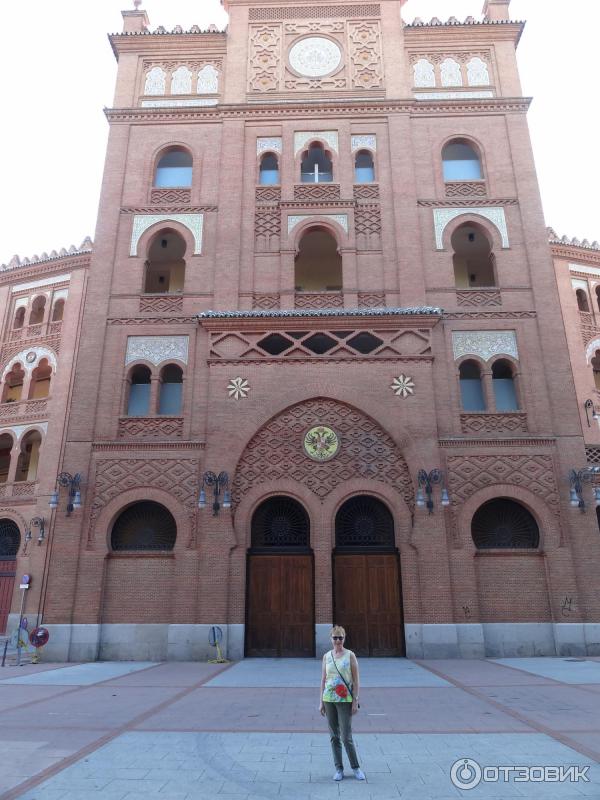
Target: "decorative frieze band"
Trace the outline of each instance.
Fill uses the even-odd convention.
[[[377,149],[377,140],[376,135],[372,134],[373,135],[353,135],[351,138],[351,148],[352,152],[361,149],[369,149],[375,152]]]
[[[257,139],[257,155],[259,156],[266,152],[275,152],[281,154],[282,152],[282,137],[261,137]]]
[[[456,360],[468,355],[474,355],[486,361],[497,355],[508,355],[518,360],[519,358],[515,331],[454,331],[452,335],[454,356]]]
[[[317,139],[324,141],[337,153],[339,152],[339,140],[337,131],[309,131],[307,132],[296,132],[294,138],[294,144],[295,156],[308,144],[315,139]]]
[[[30,372],[39,365],[40,360],[46,359],[53,370],[56,371],[57,365],[57,358],[55,352],[45,347],[38,346],[36,347],[29,347],[14,355],[4,369],[2,375],[2,381],[4,381],[8,373],[16,363],[20,363],[26,372]]]
[[[177,222],[185,226],[194,236],[195,244],[194,255],[201,255],[202,248],[203,226],[203,214],[165,214],[161,215],[134,215],[130,252],[130,256],[137,256],[138,244],[141,237],[148,229],[157,223],[172,221]]]
[[[348,221],[348,216],[345,214],[320,214],[318,217],[332,220],[341,226],[347,234],[349,230]],[[313,218],[317,218],[312,214],[306,214],[304,215],[292,215],[288,216],[288,234],[299,224],[304,221]]]
[[[175,359],[185,364],[188,364],[189,336],[128,336],[125,363],[127,365],[138,360],[144,360],[156,366],[167,360]]]
[[[502,239],[502,246],[506,248],[510,247],[505,213],[503,207],[488,207],[478,206],[476,207],[462,207],[442,208],[434,209],[434,224],[436,240],[436,246],[438,250],[443,250],[443,234],[448,224],[457,217],[466,214],[476,215],[481,216],[489,220],[498,230]]]
[[[442,100],[485,99],[494,97],[493,91],[480,91],[476,92],[468,91],[464,92],[450,91],[440,91],[438,92],[415,92],[414,95],[415,99],[420,101],[435,100]]]

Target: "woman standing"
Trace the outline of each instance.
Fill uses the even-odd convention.
[[[342,743],[343,742],[350,765],[357,780],[365,780],[365,776],[360,768],[353,741],[351,725],[352,715],[358,712],[359,688],[359,676],[358,663],[354,653],[344,648],[345,629],[336,625],[331,631],[333,649],[324,655],[322,665],[321,696],[319,710],[321,714],[327,717],[331,739],[332,752],[336,771],[332,779],[340,782],[343,778]]]

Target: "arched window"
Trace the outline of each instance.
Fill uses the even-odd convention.
[[[170,364],[162,368],[160,376],[159,414],[164,415],[179,415],[181,411],[182,400],[183,376],[182,370],[178,365]]]
[[[600,311],[600,285],[595,288],[596,299],[598,311]]]
[[[442,155],[443,161],[443,176],[445,181],[465,181],[482,180],[482,175],[481,162],[477,153],[472,145],[462,140],[455,140],[445,145]]]
[[[177,533],[177,526],[174,518],[167,508],[160,504],[152,501],[142,501],[129,506],[117,518],[114,523],[111,534],[111,546],[113,551],[170,551],[174,549]]]
[[[0,561],[13,560],[16,558],[20,545],[20,532],[18,527],[15,522],[7,518],[2,518],[0,521]]]
[[[394,524],[392,515],[387,507],[380,501],[370,496],[364,495],[352,497],[343,504],[336,515],[335,525],[336,549],[347,551],[357,550],[382,551],[389,551],[395,548]]]
[[[304,154],[301,164],[301,182],[306,183],[314,183],[331,182],[333,179],[333,165],[331,159],[320,143],[313,143]]]
[[[262,157],[260,163],[260,185],[278,185],[280,181],[279,163],[277,155],[273,153],[265,153]]]
[[[15,482],[34,481],[37,479],[40,449],[42,440],[41,435],[38,431],[31,431],[24,436],[21,445],[21,450],[18,459]]]
[[[590,311],[587,293],[582,288],[576,290],[576,295],[578,308],[580,312],[589,312]]]
[[[456,288],[462,289],[476,287],[492,287],[496,285],[495,274],[495,260],[490,241],[482,228],[473,224],[467,223],[458,227],[452,235],[451,242],[454,253],[453,262]]]
[[[371,152],[367,150],[361,150],[356,154],[355,163],[355,183],[367,183],[375,181],[375,173],[373,156]]]
[[[148,416],[150,408],[151,380],[151,372],[149,368],[143,365],[137,365],[131,372],[127,413],[128,416]]]
[[[0,484],[7,482],[10,468],[12,448],[13,448],[13,437],[9,434],[5,433],[0,435]]]
[[[18,329],[22,328],[24,324],[26,308],[22,306],[22,307],[18,308],[15,313],[13,325],[13,329]]]
[[[190,187],[192,184],[193,160],[189,152],[181,148],[172,148],[161,155],[156,167],[154,186],[158,188],[176,187],[181,188]]]
[[[462,407],[464,411],[473,412],[480,412],[486,410],[480,369],[478,364],[473,361],[465,361],[461,363],[459,370],[460,381],[461,401]]]
[[[43,322],[46,303],[46,297],[42,295],[35,298],[32,304],[31,312],[29,320],[29,325],[35,325],[40,324]]]
[[[2,402],[17,402],[21,400],[25,375],[24,369],[21,364],[17,362],[8,373],[5,378],[2,398]]]
[[[155,294],[181,294],[184,288],[185,274],[185,264],[186,242],[180,234],[169,229],[161,232],[155,236],[150,245],[146,265],[144,292]]]
[[[600,391],[600,350],[596,350],[595,354],[591,361],[595,386],[598,391]]]
[[[539,544],[539,529],[536,521],[530,512],[519,503],[507,498],[497,498],[483,504],[477,511],[472,520],[471,528],[473,541],[478,549],[502,548],[510,549],[523,548],[537,548]]]
[[[326,229],[314,228],[306,232],[301,239],[295,262],[295,285],[297,291],[321,291],[334,290],[338,291],[342,289],[342,258],[338,251],[337,243],[335,239]]]
[[[301,550],[306,551],[310,546],[310,526],[308,514],[300,503],[290,497],[282,496],[277,496],[268,499],[261,504],[253,514],[251,526],[251,540],[252,548],[269,551],[284,550],[288,552],[292,550]]]
[[[63,321],[65,300],[63,298],[59,298],[54,304],[52,312],[52,316],[51,321],[55,322]]]
[[[30,384],[29,399],[42,399],[48,397],[50,393],[50,388],[52,372],[52,368],[46,358],[40,360],[37,368],[33,370]]]
[[[519,407],[513,373],[513,368],[509,361],[499,360],[492,365],[492,380],[496,411],[501,412],[519,411]]]

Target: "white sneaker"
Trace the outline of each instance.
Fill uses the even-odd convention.
[[[342,769],[337,769],[333,777],[334,782],[335,781],[340,781],[344,778]]]
[[[352,770],[356,779],[362,781],[366,780],[366,776],[360,768],[357,768]]]

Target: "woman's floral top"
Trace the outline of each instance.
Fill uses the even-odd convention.
[[[352,691],[352,677],[350,659],[351,651],[345,649],[343,655],[335,658],[335,665],[332,656],[332,651],[329,651],[326,656],[326,679],[323,697],[323,702],[352,702],[352,698],[343,680],[345,680]],[[344,679],[340,678],[340,672]]]

